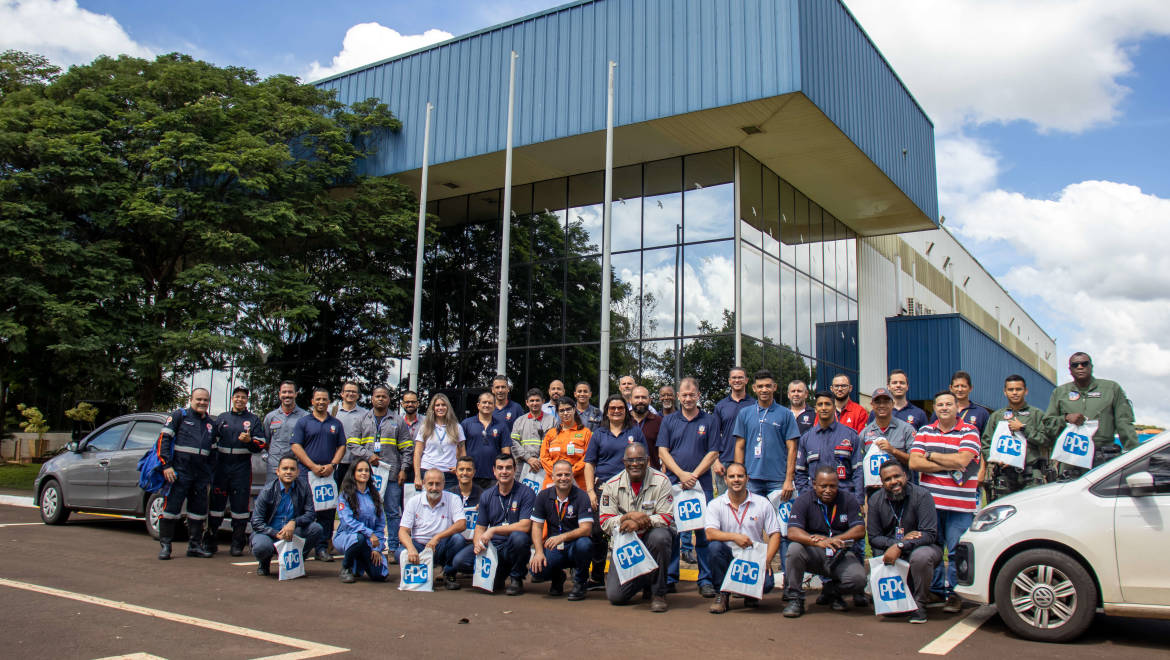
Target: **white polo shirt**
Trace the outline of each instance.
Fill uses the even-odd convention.
[[[767,538],[770,534],[781,532],[777,510],[767,498],[749,492],[746,500],[740,505],[738,513],[732,509],[728,494],[723,494],[708,503],[704,518],[704,527],[730,533],[743,533],[754,542],[767,543]]]
[[[418,439],[422,439],[425,443],[423,453],[420,459],[420,467],[423,472],[430,469],[438,469],[444,472],[449,472],[453,471],[457,462],[457,445],[465,443],[465,436],[461,425],[456,425],[457,437],[450,437],[447,428],[437,426],[429,437],[421,438],[421,427]]]
[[[444,490],[435,507],[431,507],[424,492],[406,502],[399,526],[410,530],[412,540],[418,550],[435,536],[449,528],[458,520],[464,519],[462,500],[458,495]]]

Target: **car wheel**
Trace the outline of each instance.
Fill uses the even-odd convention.
[[[1046,549],[1036,549],[1023,552],[1011,558],[998,574],[995,585],[995,595],[998,612],[1006,625],[1016,634],[1032,640],[1048,642],[1066,642],[1080,636],[1092,621],[1097,605],[1098,595],[1095,583],[1090,575],[1078,561],[1063,552]]]
[[[158,540],[159,536],[159,522],[165,503],[165,497],[157,493],[151,493],[148,498],[144,508],[145,512],[145,524],[147,532],[153,539]]]
[[[41,492],[39,506],[41,517],[43,522],[50,525],[57,525],[64,524],[69,517],[70,511],[65,505],[63,495],[59,483],[54,480],[49,480]]]

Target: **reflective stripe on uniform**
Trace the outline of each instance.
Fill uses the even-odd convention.
[[[174,432],[171,428],[164,426],[161,431],[161,435],[171,436],[173,437],[174,436]]]
[[[347,439],[347,443],[363,444],[368,444],[374,442],[375,438],[371,436],[372,437],[364,437],[360,438],[354,437]]]
[[[234,520],[246,520],[251,518],[250,513],[246,512],[240,513],[231,512],[231,518]]]
[[[249,449],[243,448],[227,448],[219,447],[218,452],[223,454],[240,455],[246,455],[251,453]]]
[[[175,446],[173,451],[191,454],[206,456],[210,456],[210,451],[206,449],[202,449],[193,447],[181,446]]]
[[[194,520],[205,520],[208,516],[205,514],[195,514],[188,512],[187,515],[188,518]]]

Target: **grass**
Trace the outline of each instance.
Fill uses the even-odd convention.
[[[26,490],[32,490],[35,478],[41,466],[38,462],[30,465],[10,464],[0,465],[0,488],[6,488]]]

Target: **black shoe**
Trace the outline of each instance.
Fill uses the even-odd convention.
[[[694,551],[682,551],[680,558],[682,562],[692,564],[697,564],[697,559]]]
[[[667,583],[666,593],[677,593],[677,583]]]
[[[574,583],[574,585],[568,596],[567,600],[572,601],[578,601],[585,600],[587,591],[586,585],[579,583]]]
[[[270,568],[268,564],[258,564],[256,571],[256,575],[264,577],[270,575]]]
[[[925,608],[919,607],[908,617],[908,622],[912,624],[925,624],[927,621],[927,616]]]
[[[334,560],[333,556],[328,552],[324,549],[317,549],[314,556],[316,561],[327,562],[333,562]]]
[[[524,591],[523,584],[523,579],[509,576],[505,592],[506,595],[511,596],[521,595]]]
[[[868,597],[863,593],[853,595],[852,599],[854,607],[863,608],[868,607],[870,604]]]
[[[191,540],[189,544],[186,554],[189,557],[204,558],[212,558],[214,554],[208,551],[198,542]]]
[[[448,590],[457,590],[461,589],[461,586],[457,580],[457,575],[453,572],[445,575],[445,588]]]
[[[218,552],[218,542],[216,535],[213,531],[208,530],[204,534],[202,543],[202,547],[208,552],[215,554]],[[218,527],[214,527],[214,529],[218,529]]]
[[[167,560],[171,559],[172,553],[172,541],[174,536],[175,526],[175,521],[172,519],[160,518],[158,522],[159,536],[159,540],[161,548],[157,558],[160,560]]]
[[[828,605],[832,603],[835,599],[835,595],[829,591],[823,590],[817,598],[815,602],[818,605]]]
[[[605,584],[604,579],[600,580],[590,579],[585,586],[586,590],[591,591],[604,590],[606,585]]]
[[[158,560],[170,560],[172,556],[172,545],[170,541],[160,541],[161,548],[158,554]]]
[[[356,578],[352,572],[343,566],[339,573],[339,578],[342,583],[350,584],[356,582]]]
[[[642,601],[650,600],[653,594],[651,586],[645,586],[642,592]]]
[[[795,598],[789,600],[788,604],[782,611],[783,616],[787,618],[797,618],[803,615],[805,610],[803,601]]]
[[[665,613],[668,609],[668,604],[665,596],[654,596],[651,603],[650,612],[655,613]]]
[[[842,597],[836,596],[831,600],[830,606],[833,611],[842,612],[847,611],[848,607]]]
[[[202,546],[202,540],[204,537],[204,521],[200,520],[188,519],[189,535],[189,543],[186,555],[189,557],[206,558],[210,558],[214,555]]]
[[[564,595],[564,582],[563,580],[559,582],[552,582],[549,587],[548,594],[551,597],[559,597]]]
[[[230,548],[230,555],[234,557],[238,557],[244,555],[244,545],[242,544],[237,545],[236,541],[233,541]]]
[[[718,592],[713,585],[708,583],[704,583],[699,586],[699,591],[700,595],[704,598],[715,598]]]

